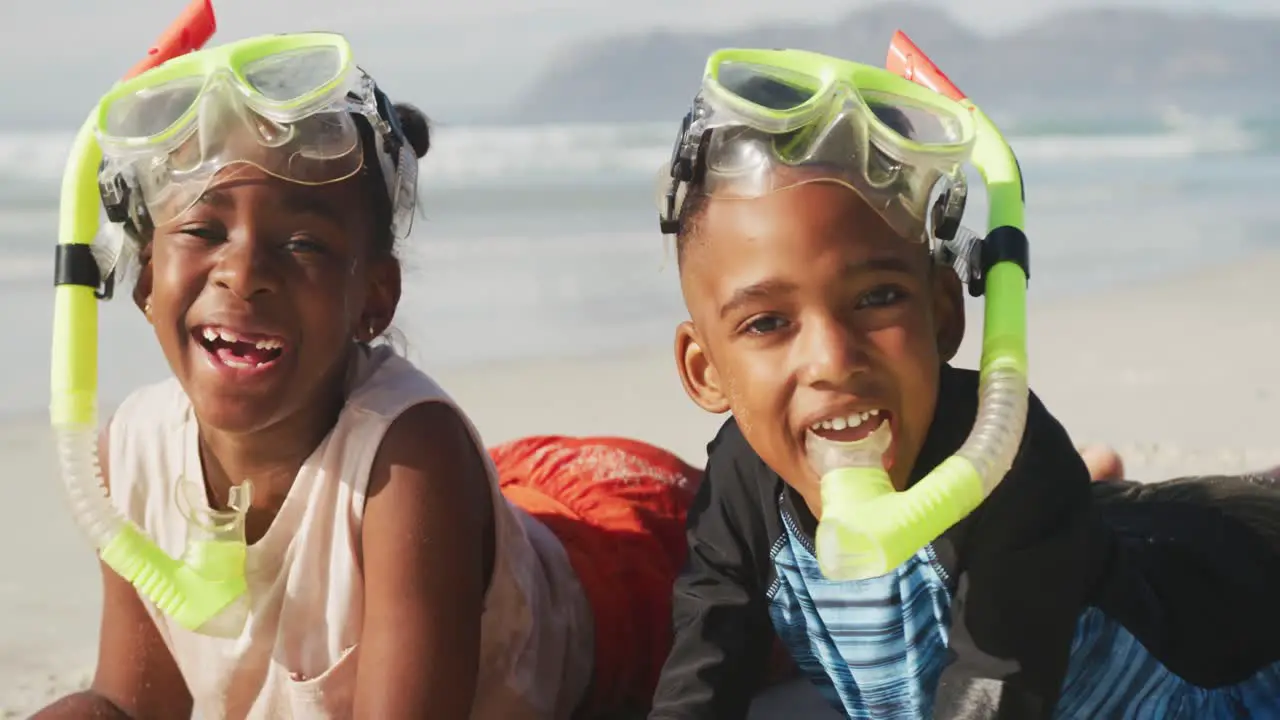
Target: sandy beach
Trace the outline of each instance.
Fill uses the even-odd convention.
[[[1152,480],[1207,471],[1240,471],[1280,464],[1280,428],[1272,419],[1280,400],[1280,342],[1271,291],[1280,273],[1280,255],[1269,255],[1238,264],[1054,304],[1034,303],[1031,316],[1032,386],[1079,442],[1107,442],[1121,449],[1132,478]],[[7,548],[0,580],[0,717],[24,717],[49,700],[88,681],[95,655],[100,585],[94,557],[65,514],[45,416],[0,425],[0,456],[4,458],[7,516],[0,524],[0,542]],[[702,414],[682,393],[667,346],[622,357],[490,365],[434,374],[473,418],[489,443],[529,434],[613,434],[640,438],[672,449],[696,465],[705,461],[704,446],[723,419]],[[958,365],[975,367],[981,326],[980,304],[970,306],[970,331]],[[803,688],[762,697],[759,717],[777,716],[777,704],[815,699]],[[785,716],[808,715],[791,704]]]

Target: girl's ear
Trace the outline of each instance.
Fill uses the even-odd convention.
[[[151,304],[150,300],[151,292],[151,272],[149,266],[145,266],[140,270],[138,280],[133,291],[133,300],[142,312],[150,319]]]
[[[391,324],[400,300],[402,289],[401,267],[398,260],[391,257],[374,263],[369,269],[369,285],[363,310],[355,320],[356,326],[352,328],[352,336],[364,342],[369,342],[386,331]]]
[[[152,268],[150,264],[150,247],[144,247],[139,253],[137,260],[139,267],[137,279],[133,289],[132,296],[136,306],[147,316],[148,321],[150,321],[150,299],[152,291]]]

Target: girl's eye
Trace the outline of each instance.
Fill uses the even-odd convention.
[[[781,317],[770,315],[756,317],[744,326],[744,333],[751,335],[764,335],[778,331],[786,327],[786,321]]]
[[[309,254],[312,253],[323,253],[326,249],[324,244],[316,240],[305,237],[295,237],[289,239],[283,246],[288,252]]]
[[[224,233],[217,228],[203,225],[181,227],[178,231],[179,234],[207,242],[218,242],[224,239]]]
[[[901,288],[894,286],[885,286],[871,290],[858,299],[857,309],[885,307],[897,304],[906,298],[906,292]]]

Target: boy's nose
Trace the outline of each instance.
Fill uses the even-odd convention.
[[[853,377],[869,369],[869,360],[857,333],[836,318],[832,317],[806,323],[803,327],[796,346],[802,381],[810,385],[821,385],[843,388]]]

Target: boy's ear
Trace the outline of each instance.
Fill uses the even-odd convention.
[[[954,358],[962,343],[965,331],[965,313],[963,285],[954,269],[949,266],[935,266],[933,276],[934,321],[937,347],[942,362],[949,362]]]
[[[700,407],[706,411],[717,415],[726,412],[730,409],[727,395],[722,389],[720,377],[704,347],[692,322],[684,321],[677,327],[675,342],[675,352],[677,366],[684,389],[690,398]]]

